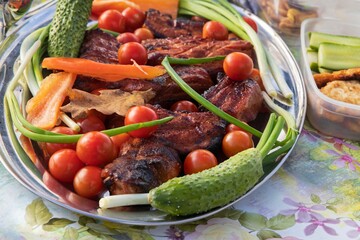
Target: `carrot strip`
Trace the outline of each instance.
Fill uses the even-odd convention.
[[[151,8],[159,10],[160,12],[170,14],[173,18],[174,19],[177,17],[179,0],[168,0],[164,1],[154,0],[130,0],[133,2],[137,4],[140,8],[140,10],[144,11],[144,12]]]
[[[140,8],[137,4],[132,1],[126,0],[94,0],[92,5],[92,9],[91,12],[93,16],[100,16],[104,11],[112,9],[117,10],[121,12],[128,7],[132,7],[135,8],[140,9]]]
[[[57,122],[58,118],[60,114],[60,108],[68,92],[72,87],[74,83],[76,78],[76,74],[69,73],[63,72],[51,74],[43,80],[38,93],[32,98],[28,101],[26,106],[27,118],[28,121],[35,126],[44,129],[49,130],[53,128]]]
[[[53,57],[55,58],[45,58],[42,63],[42,68],[61,70],[68,72],[91,77],[97,78],[97,79],[110,82],[117,81],[127,78],[146,79],[150,80],[158,76],[163,75],[166,71],[162,66],[132,65],[107,64],[79,58],[66,58],[58,57],[60,58]]]

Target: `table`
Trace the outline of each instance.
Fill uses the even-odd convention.
[[[172,239],[176,240],[187,239],[281,239],[291,240],[304,239],[360,239],[360,143],[326,136],[313,129],[310,124],[306,122],[296,147],[281,169],[268,181],[238,204],[209,218],[182,225],[155,227],[148,227],[130,226],[99,221],[73,213],[39,197],[29,191],[21,185],[0,165],[0,239],[12,240],[23,239]]]
[[[0,176],[0,239],[14,240],[21,239],[97,239],[151,239],[171,239],[175,240],[188,239],[284,239],[288,240],[307,239],[360,239],[360,143],[326,136],[311,128],[310,123],[305,123],[305,127],[294,150],[281,169],[263,185],[239,203],[228,209],[210,218],[178,226],[148,227],[141,227],[99,222],[94,219],[80,216],[40,198],[23,187],[0,165]]]

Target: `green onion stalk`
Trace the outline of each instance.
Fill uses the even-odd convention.
[[[272,97],[277,97],[277,92],[273,83],[274,78],[272,73],[276,73],[275,79],[280,90],[285,98],[292,98],[293,95],[286,82],[282,76],[279,76],[277,69],[273,70],[269,63],[268,57],[257,34],[244,20],[238,11],[226,0],[180,0],[179,9],[179,14],[190,15],[197,15],[205,18],[223,23],[229,30],[241,38],[249,41],[253,44],[256,54],[260,72],[266,92]]]

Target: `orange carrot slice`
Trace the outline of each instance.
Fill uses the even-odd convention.
[[[121,80],[126,78],[147,79],[149,80],[161,75],[163,75],[166,71],[162,66],[132,65],[109,64],[101,63],[85,59],[77,58],[64,58],[60,57],[58,58],[45,58],[42,63],[42,68],[61,70],[68,72],[77,74],[96,78],[100,80],[111,82]]]
[[[131,1],[127,0],[94,0],[92,6],[92,8],[91,12],[93,16],[100,16],[104,11],[112,9],[117,10],[121,12],[128,7],[130,7],[140,9],[140,7],[135,3]]]
[[[49,130],[53,128],[57,122],[58,118],[60,114],[60,108],[65,98],[72,87],[74,83],[76,78],[76,74],[63,72],[51,74],[43,80],[38,93],[32,98],[28,101],[26,106],[27,118],[28,121],[35,126],[44,129]]]

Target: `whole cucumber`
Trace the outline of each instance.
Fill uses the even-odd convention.
[[[189,215],[204,212],[217,207],[223,206],[234,200],[244,194],[256,184],[264,173],[263,170],[261,154],[256,148],[251,148],[237,154],[216,166],[196,174],[188,175],[172,179],[166,182],[158,187],[151,190],[149,194],[149,201],[152,206],[158,209],[174,215],[181,216]]]
[[[85,33],[88,20],[91,12],[92,0],[58,0],[56,8],[55,14],[51,23],[49,34],[48,47],[48,52],[49,56],[54,57],[78,57],[79,52]]]

